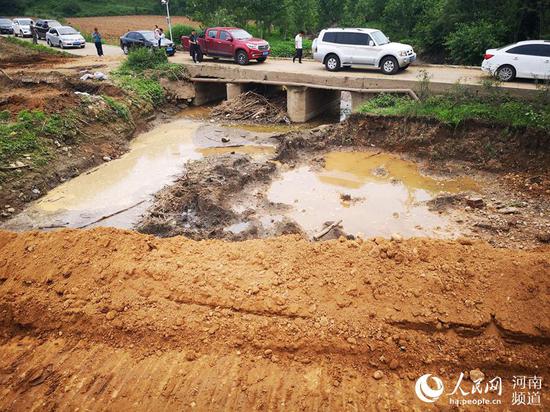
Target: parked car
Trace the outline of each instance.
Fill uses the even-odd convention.
[[[84,48],[86,44],[84,37],[75,29],[69,26],[63,26],[59,27],[56,27],[49,30],[46,35],[46,43],[52,47],[56,46],[62,48],[68,48],[75,47]]]
[[[4,18],[0,18],[0,34],[14,34],[14,30],[13,23],[10,19]]]
[[[46,39],[46,35],[47,33],[51,28],[60,27],[63,25],[56,20],[46,20],[38,19],[35,24],[35,28],[37,33],[37,37],[40,39]]]
[[[125,54],[128,54],[131,49],[140,47],[159,48],[158,40],[155,37],[153,31],[130,31],[120,37],[120,46]],[[174,44],[170,39],[163,38],[161,44],[160,48],[164,48],[168,56],[173,56],[176,51]]]
[[[33,20],[29,18],[15,18],[17,19],[13,19],[13,23],[14,31],[15,36],[24,37],[28,37],[32,36],[31,29],[31,25],[33,24]]]
[[[268,42],[259,38],[255,38],[245,30],[234,27],[216,27],[209,28],[202,34],[198,37],[198,44],[200,49],[199,60],[204,56],[209,56],[215,58],[230,58],[240,65],[244,65],[248,64],[250,60],[256,60],[261,63],[267,60],[270,53],[270,46]],[[184,50],[190,51],[189,36],[181,36],[181,42]]]
[[[313,41],[312,48],[314,59],[324,64],[328,71],[337,71],[344,67],[361,66],[379,68],[384,74],[395,74],[401,69],[405,69],[416,60],[416,55],[411,45],[392,42],[379,30],[364,28],[332,28],[322,30],[317,38]]]
[[[513,81],[516,77],[525,78],[550,79],[550,40],[532,40],[530,41],[523,41],[509,45],[496,49],[490,49],[486,51],[482,65],[482,70],[494,76],[504,82]]]

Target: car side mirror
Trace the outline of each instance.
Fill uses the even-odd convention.
[[[233,38],[231,37],[229,38],[228,39],[229,42],[233,42]]]
[[[372,40],[369,41],[369,46],[372,47],[374,46],[374,41]]]

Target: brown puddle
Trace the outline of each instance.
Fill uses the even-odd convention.
[[[249,145],[244,145],[242,146],[236,146],[214,147],[200,148],[196,150],[204,156],[210,156],[226,154],[230,153],[247,154],[252,156],[261,155],[273,155],[276,151],[276,146]]]
[[[404,236],[421,236],[450,237],[457,235],[455,227],[445,218],[429,210],[424,202],[443,192],[456,193],[466,191],[476,191],[480,187],[471,179],[462,177],[457,179],[437,179],[421,174],[416,164],[390,154],[366,152],[329,152],[325,158],[325,167],[320,171],[314,171],[306,166],[283,173],[282,177],[273,183],[267,195],[270,202],[286,204],[292,209],[285,215],[294,220],[309,234],[313,234],[321,230],[325,222],[342,220],[343,230],[347,233],[368,236],[389,236],[393,233],[398,233]]]
[[[119,158],[103,164],[64,183],[49,192],[2,226],[7,229],[14,230],[45,229],[59,227],[85,227],[97,225],[124,228],[132,228],[151,203],[153,194],[169,184],[185,170],[185,165],[188,161],[201,159],[205,156],[221,155],[227,153],[243,153],[255,156],[269,156],[275,152],[276,147],[264,142],[264,137],[233,129],[215,127],[189,119],[181,119],[158,125],[151,130],[136,137],[130,144],[129,152]],[[234,146],[222,146],[222,137],[230,137]]]

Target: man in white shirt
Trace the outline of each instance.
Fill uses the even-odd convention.
[[[293,64],[297,58],[300,64],[302,63],[303,49],[303,35],[306,34],[302,31],[300,31],[295,37],[295,54],[293,58]]]

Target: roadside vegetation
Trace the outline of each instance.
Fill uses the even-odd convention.
[[[160,83],[160,78],[167,78],[171,80],[181,80],[187,77],[184,66],[168,62],[168,59],[164,50],[144,48],[139,48],[131,51],[118,70],[112,73],[116,84],[120,87],[129,91],[146,102],[155,106],[162,104],[165,100],[165,93],[163,88]]]
[[[43,165],[51,154],[45,139],[57,141],[64,144],[73,141],[76,133],[74,117],[70,115],[49,115],[40,110],[22,110],[13,118],[8,110],[0,112],[0,166],[5,170],[12,168],[23,167],[21,163],[12,163],[23,157],[37,165]]]
[[[450,92],[440,95],[434,95],[429,92],[429,83],[428,79],[422,79],[420,90],[420,100],[416,101],[410,98],[391,94],[381,94],[366,102],[360,109],[360,113],[383,115],[394,115],[410,117],[426,117],[436,119],[444,123],[455,127],[469,120],[474,120],[494,123],[515,128],[527,128],[540,129],[550,132],[550,94],[548,85],[544,85],[539,88],[536,100],[528,101],[512,97],[499,87],[498,83],[492,82],[485,84],[486,92],[482,96],[477,95],[458,84]]]

